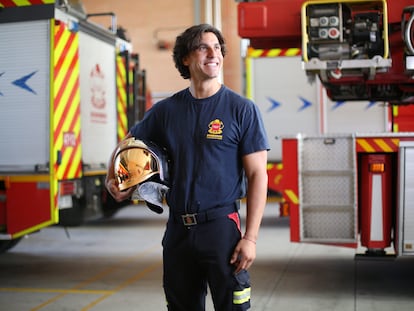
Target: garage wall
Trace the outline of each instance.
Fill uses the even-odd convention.
[[[188,86],[189,81],[181,78],[173,63],[171,46],[174,42],[176,36],[189,26],[193,25],[197,19],[195,15],[195,0],[153,0],[149,1],[137,0],[81,0],[83,7],[87,13],[114,12],[117,17],[117,24],[126,29],[135,51],[140,55],[141,67],[147,70],[148,86],[155,100],[161,97]],[[240,39],[237,34],[237,4],[235,0],[222,0],[221,10],[224,17],[221,22],[222,30],[227,42],[229,52],[225,59],[223,74],[223,79],[225,84],[241,94],[242,82],[240,48]],[[93,21],[109,27],[111,22],[110,17],[93,17]],[[205,22],[203,12],[197,13],[200,22]],[[159,40],[166,43],[162,50],[158,45]],[[201,0],[201,11],[204,5]]]

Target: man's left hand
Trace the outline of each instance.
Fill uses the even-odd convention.
[[[255,242],[247,239],[241,239],[238,243],[235,249],[231,258],[230,263],[235,265],[236,267],[235,272],[236,274],[240,272],[242,269],[247,270],[252,264],[256,257],[256,246]]]

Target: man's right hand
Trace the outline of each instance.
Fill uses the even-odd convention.
[[[112,178],[106,181],[106,187],[108,191],[117,202],[121,202],[126,200],[130,198],[135,190],[136,190],[136,186],[135,186],[123,191],[120,191],[117,184],[115,179],[113,178]]]
[[[108,191],[111,195],[117,202],[121,202],[131,198],[133,192],[135,191],[136,187],[132,187],[124,191],[120,191],[118,185],[118,184],[115,178],[114,169],[114,159],[117,148],[115,148],[110,158],[108,165],[108,170],[107,175],[105,181],[105,185]],[[129,133],[128,133],[123,140],[123,141],[133,136]],[[117,145],[119,146],[122,142],[121,142]]]

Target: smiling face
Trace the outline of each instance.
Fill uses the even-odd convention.
[[[219,75],[222,65],[223,60],[223,56],[220,43],[218,39],[214,33],[210,32],[202,33],[200,43],[197,48],[192,51],[183,61],[184,65],[188,66],[191,76],[191,80],[201,82],[208,80],[216,79]]]

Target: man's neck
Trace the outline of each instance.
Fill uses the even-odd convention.
[[[197,82],[191,81],[190,88],[189,86],[190,92],[194,98],[200,99],[207,98],[213,95],[218,92],[218,91],[221,87],[221,82],[220,84],[217,80],[209,81]]]

